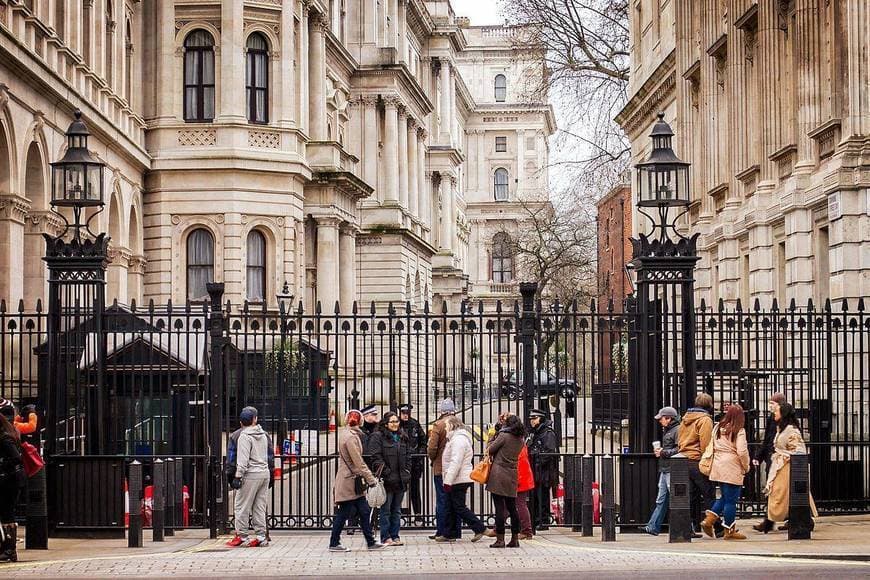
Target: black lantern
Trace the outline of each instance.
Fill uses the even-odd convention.
[[[62,159],[52,164],[52,206],[91,207],[104,205],[104,163],[92,155],[88,148],[88,138],[90,134],[85,124],[81,119],[81,111],[75,110],[75,119],[69,127],[67,133],[68,145],[66,153]]]

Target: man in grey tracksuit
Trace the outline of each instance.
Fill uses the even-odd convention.
[[[239,436],[237,446],[237,460],[235,476],[232,487],[237,490],[235,496],[235,527],[236,537],[242,539],[241,545],[247,547],[263,546],[268,545],[266,533],[266,519],[269,484],[272,476],[269,466],[269,454],[271,443],[269,436],[257,423],[257,409],[247,406],[240,415],[242,430]],[[253,522],[254,537],[247,537],[247,532],[249,519]]]

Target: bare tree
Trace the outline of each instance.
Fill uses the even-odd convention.
[[[561,129],[557,137],[561,154],[550,164],[563,176],[561,189],[568,189],[569,197],[598,197],[615,185],[627,165],[630,147],[621,130],[613,120],[626,101],[626,92],[630,69],[628,16],[629,4],[627,0],[501,0],[503,12],[509,24],[514,24],[514,40],[520,54],[543,53],[546,69],[545,75],[528,75],[537,81],[530,97],[540,100],[540,95],[548,95],[556,108]]]
[[[568,304],[575,300],[584,300],[593,294],[595,286],[595,247],[596,239],[594,222],[580,206],[558,210],[550,202],[520,201],[525,216],[519,221],[516,234],[512,239],[512,251],[517,261],[518,269],[527,277],[538,282],[537,298],[543,297]]]

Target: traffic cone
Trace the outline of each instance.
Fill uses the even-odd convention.
[[[275,458],[273,473],[273,479],[278,480],[282,479],[283,475],[283,469],[281,453],[279,446],[275,445],[275,453],[274,460]]]
[[[329,419],[329,425],[328,429],[330,433],[334,433],[337,429],[335,412],[334,410],[330,410]]]
[[[129,497],[128,483],[126,479],[124,481],[124,502],[125,508],[124,519],[124,523],[125,527],[129,528],[129,508],[130,504]]]

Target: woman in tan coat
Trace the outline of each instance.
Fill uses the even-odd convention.
[[[358,410],[351,410],[346,415],[345,420],[346,426],[340,434],[338,467],[333,486],[334,501],[337,507],[333,522],[329,548],[330,552],[346,552],[350,550],[340,544],[340,535],[348,519],[357,513],[369,550],[384,548],[384,545],[376,541],[372,532],[370,512],[370,508],[365,498],[364,486],[357,484],[358,476],[368,485],[374,485],[378,482],[363,460],[362,432],[360,426],[363,417]]]
[[[487,491],[491,492],[496,511],[495,520],[496,542],[491,544],[491,548],[519,547],[520,522],[516,505],[518,478],[518,457],[524,445],[523,437],[525,432],[522,422],[515,414],[506,418],[504,425],[490,442],[487,451],[492,460],[492,464],[486,486]],[[504,541],[505,531],[505,521],[509,514],[511,519],[511,541],[506,545]]]
[[[753,528],[765,534],[772,530],[776,522],[788,520],[790,483],[790,460],[792,454],[806,454],[807,450],[793,406],[787,403],[781,403],[774,411],[774,418],[777,422],[777,431],[774,441],[774,452],[771,458],[771,463],[764,492],[768,497],[767,517],[758,525]],[[810,505],[813,517],[819,517],[812,496],[810,496]]]
[[[713,454],[709,477],[710,481],[719,484],[721,495],[712,505],[701,525],[702,529],[710,538],[715,537],[714,526],[721,517],[725,529],[723,537],[727,540],[742,540],[747,538],[736,529],[736,516],[737,504],[741,496],[745,474],[749,471],[750,463],[746,434],[744,427],[745,419],[743,408],[738,404],[732,404],[728,408],[724,416],[713,430],[712,436]]]

